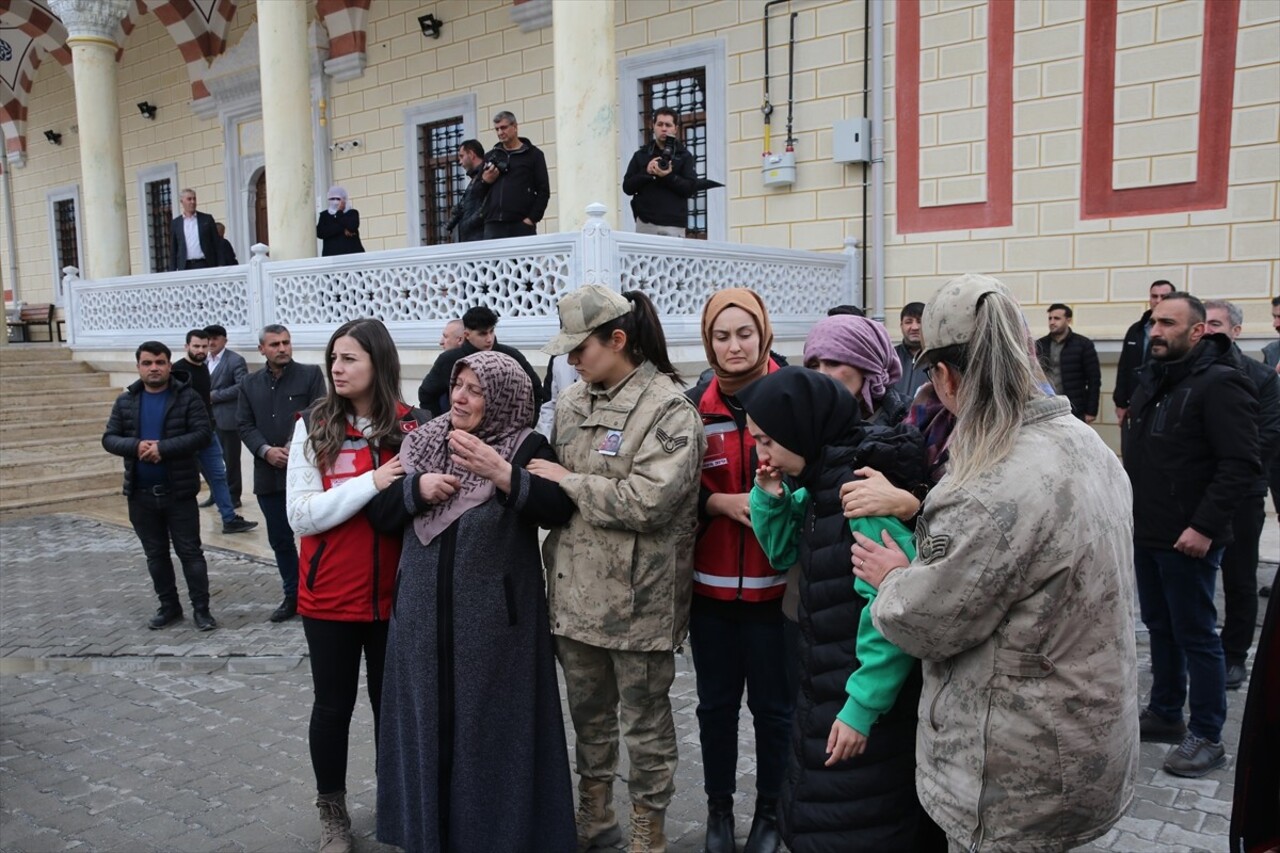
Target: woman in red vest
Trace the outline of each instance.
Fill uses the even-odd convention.
[[[780,847],[775,815],[787,760],[793,693],[787,680],[782,603],[786,577],[770,566],[752,531],[748,500],[757,466],[753,440],[745,428],[745,414],[735,395],[750,383],[779,368],[769,354],[773,336],[766,308],[758,295],[747,288],[719,290],[707,303],[702,313],[702,339],[714,375],[688,392],[702,416],[707,442],[701,477],[699,532],[695,551],[690,636],[699,702],[697,711],[708,807],[706,853],[734,853],[733,795],[736,789],[739,711],[744,685],[756,733],[757,797],[754,817],[744,853],[773,853]]]
[[[418,426],[420,413],[401,402],[399,357],[387,329],[377,319],[360,319],[343,324],[332,336],[324,353],[329,377],[327,394],[301,415],[295,428],[288,461],[287,508],[290,527],[301,537],[298,606],[308,644],[315,696],[309,727],[309,742],[322,825],[320,848],[328,853],[351,851],[352,841],[345,797],[349,726],[358,691],[360,661],[363,654],[376,740],[387,635],[402,538],[376,533],[363,511],[369,502],[403,476],[398,454],[403,435]]]

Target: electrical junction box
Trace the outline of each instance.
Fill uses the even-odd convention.
[[[871,123],[869,118],[855,118],[835,122],[833,126],[832,149],[833,161],[839,163],[869,163],[871,159]]]
[[[796,179],[796,162],[794,152],[787,152],[764,155],[762,168],[763,176],[763,185],[767,187],[790,186],[794,184]]]

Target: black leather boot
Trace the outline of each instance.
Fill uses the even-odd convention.
[[[733,797],[714,797],[708,799],[708,817],[704,853],[737,853],[734,838]]]
[[[776,798],[758,798],[750,832],[742,853],[777,853],[780,848],[780,839],[777,823],[777,810],[778,802]]]

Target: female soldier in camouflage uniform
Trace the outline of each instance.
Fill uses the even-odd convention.
[[[545,545],[552,630],[566,682],[567,699],[576,735],[576,765],[580,777],[577,831],[579,850],[616,842],[621,834],[610,803],[618,755],[619,710],[630,757],[631,851],[665,851],[664,815],[673,793],[678,750],[669,695],[675,672],[674,650],[683,640],[688,622],[700,469],[705,443],[700,416],[684,394],[667,356],[664,335],[651,302],[637,291],[622,295],[591,284],[566,295],[558,304],[561,332],[545,349],[552,355],[564,354],[583,379],[562,392],[557,402],[552,440],[559,463],[533,459],[529,472],[558,483],[577,508],[567,527],[553,530]]]

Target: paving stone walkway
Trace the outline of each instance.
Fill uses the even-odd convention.
[[[298,619],[274,626],[265,619],[280,597],[275,566],[257,557],[208,547],[213,611],[222,626],[213,633],[197,633],[189,619],[156,633],[144,626],[156,605],[137,540],[128,528],[71,514],[0,519],[0,851],[302,851],[315,849],[317,824],[306,738],[311,692],[305,641]],[[1201,780],[1180,780],[1158,770],[1167,748],[1144,744],[1137,800],[1113,831],[1087,849],[1121,851],[1204,851],[1225,849],[1235,762]],[[691,661],[681,654],[672,693],[681,752],[676,799],[667,816],[672,853],[701,851],[704,811]],[[371,715],[362,696],[352,727],[349,796],[359,851],[391,851],[373,840],[375,793]],[[740,844],[744,838],[754,796],[753,738],[744,708],[738,803]],[[1229,693],[1228,752],[1238,738],[1245,693]],[[1144,685],[1148,684],[1145,635],[1139,635]],[[625,810],[625,785],[615,786],[618,809]],[[1260,569],[1262,580],[1274,579],[1275,565]]]

